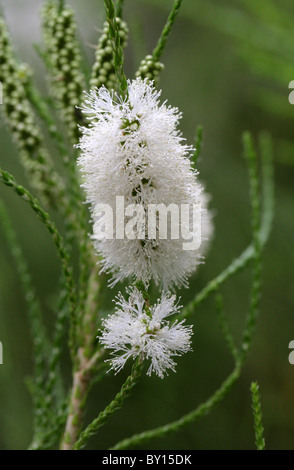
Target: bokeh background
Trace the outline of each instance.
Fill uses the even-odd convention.
[[[214,211],[215,236],[205,263],[191,280],[190,289],[181,293],[183,302],[190,298],[245,248],[250,241],[250,215],[246,167],[242,154],[241,135],[244,130],[251,130],[255,139],[263,129],[269,130],[273,137],[275,153],[276,209],[273,231],[264,254],[261,312],[252,350],[238,382],[224,400],[210,415],[159,441],[151,441],[144,447],[151,449],[254,449],[254,436],[249,387],[252,380],[258,380],[262,397],[266,444],[268,449],[292,449],[294,444],[294,366],[288,363],[289,342],[294,339],[293,229],[294,123],[294,106],[288,102],[289,82],[294,79],[294,6],[292,0],[184,0],[181,11],[169,40],[162,60],[165,66],[160,83],[164,98],[183,112],[181,128],[189,143],[193,143],[196,126],[201,123],[204,128],[204,145],[199,166],[201,178],[212,197],[211,206]],[[125,436],[177,419],[208,397],[232,369],[233,364],[217,322],[214,297],[204,303],[194,316],[194,352],[178,360],[177,372],[163,380],[144,376],[134,393],[124,406],[90,442],[88,448],[105,449]],[[26,381],[32,370],[31,345],[24,301],[14,266],[0,229],[0,340],[3,344],[4,362],[0,367],[0,449],[24,449],[29,445],[32,434],[32,409]],[[44,319],[50,331],[52,324],[52,306],[56,298],[59,266],[50,238],[43,227],[27,207],[7,188],[0,187],[0,197],[6,202],[27,258],[44,311]],[[126,74],[133,77],[141,58],[153,50],[173,0],[125,0],[125,17],[131,30],[126,56]],[[45,69],[33,46],[40,41],[40,8],[43,2],[35,0],[0,0],[19,56],[33,67],[37,84],[42,93],[47,93]],[[232,279],[222,290],[226,314],[235,337],[239,341],[248,305],[251,273],[248,269]],[[76,12],[82,44],[91,65],[94,58],[94,48],[104,17],[102,0],[67,0]],[[91,391],[86,419],[97,414],[115,394],[123,380],[124,372],[115,377],[111,374]],[[28,184],[19,164],[17,154],[1,116],[0,127],[0,165],[14,174],[23,184]],[[64,362],[65,381],[69,379],[68,363]],[[110,289],[108,296],[110,301],[114,294]]]

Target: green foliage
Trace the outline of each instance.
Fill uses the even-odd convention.
[[[126,380],[122,386],[120,391],[105,409],[99,414],[97,418],[92,421],[80,435],[79,439],[75,444],[73,448],[75,450],[79,450],[83,448],[86,444],[88,439],[97,432],[100,427],[102,427],[112,414],[117,410],[121,408],[123,404],[125,399],[129,396],[133,388],[139,380],[142,371],[143,363],[139,358],[133,366],[131,374]]]
[[[90,88],[100,87],[103,85],[109,90],[116,88],[116,77],[115,68],[113,62],[112,45],[109,36],[109,29],[108,22],[105,22],[103,28],[103,32],[99,39],[95,55],[95,62],[92,69],[92,74],[90,82]],[[116,23],[118,30],[118,35],[120,39],[121,49],[124,50],[127,42],[128,30],[126,23],[118,17],[116,19]]]
[[[151,55],[147,55],[141,62],[137,72],[136,73],[136,77],[140,77],[143,79],[153,80],[156,85],[159,80],[159,76],[164,67],[160,60],[165,48],[169,34],[170,34],[175,21],[180,9],[183,0],[175,0],[173,6],[172,10],[169,15],[166,23],[164,27],[156,45]]]
[[[49,0],[45,6],[43,18],[44,49],[40,48],[51,81],[50,88],[60,114],[56,122],[52,101],[45,100],[35,87],[32,79],[26,76],[14,57],[4,20],[0,18],[0,76],[7,97],[4,109],[6,122],[13,135],[23,163],[30,176],[29,183],[50,209],[55,208],[54,216],[48,213],[37,198],[8,172],[0,169],[0,180],[15,192],[34,212],[50,234],[61,263],[61,274],[58,297],[55,306],[55,322],[52,335],[48,333],[26,260],[4,204],[0,201],[0,226],[11,252],[25,297],[33,342],[33,375],[29,382],[34,411],[34,431],[30,449],[62,448],[78,450],[84,448],[88,441],[124,403],[139,381],[143,365],[140,359],[134,364],[131,372],[112,401],[83,429],[83,423],[88,395],[93,385],[105,377],[105,350],[96,341],[97,329],[101,327],[102,301],[105,291],[105,276],[100,274],[99,260],[95,257],[88,233],[88,217],[84,205],[75,163],[77,151],[68,150],[68,144],[76,143],[79,134],[77,124],[81,123],[81,117],[74,106],[80,104],[85,78],[81,71],[81,59],[74,16],[74,12],[61,1],[57,2]],[[271,137],[265,133],[260,135],[258,152],[255,149],[250,132],[243,134],[244,154],[248,165],[252,239],[248,247],[213,279],[194,294],[194,298],[185,304],[177,319],[182,320],[195,314],[201,304],[213,294],[217,294],[217,310],[220,326],[234,362],[232,371],[211,396],[178,419],[150,430],[141,432],[114,444],[113,449],[123,449],[143,444],[148,441],[176,431],[210,413],[226,396],[239,378],[252,343],[258,317],[261,285],[261,256],[270,234],[273,215],[273,174]],[[107,23],[100,39],[90,85],[114,87],[114,73],[122,99],[128,96],[126,76],[124,70],[124,49],[126,44],[127,26],[122,20],[123,1],[118,1],[115,6],[112,0],[104,0]],[[231,331],[223,307],[221,287],[251,263],[253,272],[250,299],[240,345]],[[142,61],[136,76],[157,80],[163,67],[159,61],[166,47],[168,38],[183,1],[176,0],[152,54]],[[257,448],[264,448],[263,429],[261,421],[260,399],[257,384],[251,384]],[[59,176],[51,161],[37,116],[47,128],[49,136],[64,164],[64,176]],[[72,385],[68,392],[60,366],[66,337],[72,365]],[[192,165],[197,168],[203,140],[202,126],[197,127]],[[56,213],[63,219],[63,227],[59,230],[53,220]],[[150,298],[144,286],[137,283],[137,288],[142,291],[147,304]],[[67,136],[58,130],[60,119],[64,121]],[[258,169],[258,153],[261,158],[261,191]]]
[[[48,367],[47,358],[50,350],[46,333],[44,329],[41,308],[33,284],[28,267],[14,229],[11,223],[8,212],[3,202],[0,200],[0,210],[1,232],[2,230],[14,261],[15,266],[17,270],[25,300],[27,305],[26,309],[31,330],[31,336],[33,340],[33,348],[34,374],[31,382],[34,412],[34,426],[37,433],[42,427],[42,422],[44,414],[44,406],[45,402],[43,394],[43,388],[46,382],[46,378],[45,374]]]
[[[152,55],[147,55],[141,62],[139,66],[138,70],[136,73],[136,77],[139,77],[143,79],[153,80],[155,84],[158,82],[160,73],[163,69],[164,68],[163,64],[158,61],[155,61]]]
[[[113,449],[117,450],[139,445],[151,439],[162,437],[167,434],[176,431],[190,423],[209,413],[218,403],[222,401],[227,394],[238,379],[247,356],[250,349],[259,310],[258,305],[260,296],[261,282],[261,254],[260,233],[259,200],[257,170],[256,164],[257,164],[256,154],[253,148],[250,133],[244,134],[244,152],[248,162],[250,181],[250,191],[252,210],[253,244],[253,255],[254,263],[250,302],[245,323],[241,345],[237,350],[234,345],[232,337],[225,322],[224,317],[222,319],[222,330],[235,360],[235,365],[233,370],[230,375],[226,378],[219,388],[214,392],[210,398],[190,412],[173,422],[148,431],[137,434],[116,444]],[[218,304],[218,311],[222,307]]]
[[[31,194],[27,189],[17,183],[12,175],[0,168],[0,178],[5,185],[13,188],[17,195],[21,197],[25,202],[29,204],[38,217],[45,225],[52,238],[61,261],[67,294],[67,299],[69,303],[72,320],[74,321],[74,315],[76,300],[74,282],[72,275],[72,268],[69,262],[69,256],[64,245],[63,240],[55,225],[51,220],[49,214],[43,210],[38,200],[34,197]]]
[[[171,11],[169,15],[166,23],[163,29],[156,46],[154,50],[153,51],[152,55],[154,62],[158,62],[161,57],[166,46],[167,41],[168,37],[171,32],[173,26],[180,9],[182,2],[182,0],[175,0]]]
[[[252,407],[254,422],[255,438],[256,446],[257,450],[265,450],[264,428],[263,427],[262,421],[261,402],[261,398],[259,390],[259,386],[257,382],[252,382],[250,389],[252,397]]]
[[[251,93],[251,99],[254,105],[275,117],[275,127],[280,120],[281,126],[287,117],[293,121],[293,107],[289,106],[288,97],[289,93],[288,86],[294,77],[293,54],[292,44],[294,40],[293,27],[290,17],[294,14],[293,7],[287,0],[283,0],[279,3],[274,0],[261,0],[255,3],[248,0],[239,0],[233,5],[227,2],[212,1],[215,14],[211,16],[211,2],[202,2],[199,11],[199,18],[207,24],[227,35],[233,42],[236,52],[251,76],[255,78],[257,84],[255,91]],[[287,150],[283,144],[283,151],[276,154],[277,160],[281,163],[293,166],[294,145],[292,140],[288,140]]]
[[[3,105],[5,118],[7,124],[17,146],[22,163],[28,175],[31,185],[40,195],[47,206],[56,207],[57,201],[63,196],[63,187],[59,176],[54,170],[49,154],[44,145],[44,139],[41,131],[38,125],[31,105],[26,94],[26,84],[30,81],[28,68],[23,64],[18,64],[14,55],[9,35],[6,26],[5,21],[0,16],[0,81],[2,85],[5,98]]]
[[[216,302],[217,312],[219,319],[220,327],[222,331],[227,345],[234,359],[235,358],[236,359],[238,355],[238,352],[233,338],[231,333],[224,313],[223,298],[219,293],[216,298]]]
[[[76,108],[80,103],[82,98],[82,93],[85,88],[84,78],[81,72],[81,64],[82,60],[77,39],[77,27],[75,22],[74,13],[70,7],[59,4],[53,1],[48,1],[43,10],[43,26],[45,49],[43,53],[50,74],[52,91],[57,106],[61,114],[61,118],[64,122],[66,131],[73,143],[76,143],[79,136],[79,131],[78,124],[81,124],[81,116],[79,112]]]
[[[127,80],[123,69],[124,59],[123,50],[121,42],[120,32],[116,18],[114,5],[112,0],[104,0],[104,2],[107,20],[109,27],[109,38],[111,43],[113,54],[113,62],[115,70],[119,87],[119,91],[122,97],[128,97],[127,84]]]

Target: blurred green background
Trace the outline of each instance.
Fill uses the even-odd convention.
[[[294,441],[294,366],[288,363],[289,342],[294,339],[293,229],[294,123],[294,106],[288,102],[289,82],[294,79],[294,3],[290,0],[185,0],[162,59],[165,65],[160,82],[163,97],[183,112],[181,128],[189,144],[193,142],[196,125],[202,124],[204,128],[204,146],[198,168],[207,191],[212,195],[211,206],[214,211],[215,236],[205,263],[191,280],[189,290],[181,292],[183,302],[190,298],[245,248],[250,241],[250,215],[246,166],[242,156],[241,133],[248,128],[256,139],[259,132],[265,129],[270,131],[274,139],[276,184],[276,210],[273,232],[264,254],[261,312],[253,347],[240,379],[223,402],[214,409],[210,415],[159,441],[151,441],[144,447],[151,449],[254,449],[254,436],[249,387],[252,380],[259,381],[262,398],[266,444],[268,449],[292,449]],[[88,447],[105,449],[124,437],[178,418],[208,397],[232,369],[233,363],[219,328],[213,298],[203,303],[194,318],[194,352],[178,360],[177,372],[163,380],[144,376],[132,396],[125,405],[90,442]],[[31,401],[25,382],[32,369],[30,340],[24,301],[14,267],[0,228],[0,340],[3,345],[4,364],[0,366],[0,449],[23,449],[29,445],[32,431]],[[26,206],[8,189],[0,186],[0,196],[6,202],[26,255],[44,311],[44,318],[49,330],[52,324],[51,307],[56,297],[59,266],[52,243],[44,228]],[[131,30],[126,56],[127,77],[133,77],[141,58],[153,50],[173,0],[125,0],[125,17]],[[43,93],[47,93],[45,69],[31,44],[40,41],[39,10],[43,2],[35,0],[1,0],[0,4],[5,14],[19,56],[34,67],[37,85]],[[225,310],[237,341],[240,337],[248,304],[251,274],[248,268],[223,287]],[[104,20],[102,0],[68,0],[75,10],[85,53],[92,64],[99,30]],[[87,419],[97,414],[115,394],[128,370],[115,377],[111,374],[91,391]],[[1,166],[16,175],[20,182],[27,184],[17,157],[17,153],[1,117],[0,126],[0,154]],[[64,372],[68,384],[69,370],[65,360]],[[109,301],[114,294],[109,290]]]

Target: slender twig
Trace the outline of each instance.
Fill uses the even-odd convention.
[[[87,294],[87,282],[94,260],[93,247],[88,237],[86,208],[85,207],[77,173],[76,161],[77,151],[74,152],[75,159],[69,157],[68,151],[65,146],[63,137],[57,129],[47,104],[44,99],[31,83],[27,87],[27,91],[28,97],[36,109],[41,118],[45,123],[54,142],[61,156],[62,155],[69,174],[69,180],[68,198],[61,207],[61,211],[65,216],[65,239],[69,250],[72,244],[73,239],[77,239],[80,247],[80,260],[79,299],[78,311],[82,313]]]
[[[60,446],[61,450],[71,450],[76,442],[80,433],[81,429],[84,410],[90,386],[92,375],[92,369],[104,354],[106,350],[100,349],[91,360],[87,359],[84,353],[84,348],[79,348],[78,352],[79,362],[79,368],[73,373],[73,383],[70,396],[70,406],[65,428],[64,435]]]
[[[263,195],[262,199],[263,205],[262,220],[259,232],[259,238],[262,249],[267,242],[269,237],[272,225],[274,208],[273,164],[271,138],[268,134],[262,134],[260,138],[260,145],[262,164],[262,185]],[[179,315],[177,319],[183,319],[195,313],[198,306],[214,292],[215,292],[235,274],[245,268],[254,257],[255,250],[253,244],[251,244],[242,252],[240,256],[232,261],[231,264],[212,280],[187,304]]]
[[[128,97],[127,80],[123,70],[124,58],[123,50],[122,50],[118,27],[117,27],[115,11],[114,5],[112,0],[104,0],[106,15],[109,26],[109,35],[112,46],[113,52],[113,56],[114,66],[117,78],[120,93],[123,99]]]
[[[73,449],[78,450],[82,449],[86,444],[88,440],[92,435],[96,433],[99,428],[104,425],[107,420],[116,410],[120,409],[123,404],[125,400],[130,394],[133,388],[139,380],[141,374],[142,368],[142,362],[140,357],[133,366],[132,371],[130,375],[126,380],[122,386],[120,391],[106,408],[99,414],[97,418],[93,420],[81,434]]]
[[[43,210],[38,200],[25,188],[16,182],[13,176],[0,168],[0,177],[3,183],[8,186],[13,188],[17,195],[21,197],[25,202],[29,204],[40,220],[44,223],[52,238],[61,261],[62,269],[66,282],[67,298],[70,308],[70,313],[71,325],[76,325],[75,310],[76,305],[75,284],[72,275],[72,267],[70,266],[68,253],[64,245],[63,238],[59,233],[55,225],[51,220],[49,214]],[[74,347],[75,340],[73,336],[70,340],[72,349]]]
[[[86,300],[83,305],[83,309],[78,324],[77,338],[79,346],[76,356],[73,359],[73,381],[69,401],[69,412],[67,417],[64,435],[61,444],[61,449],[66,450],[71,450],[78,438],[82,425],[86,400],[96,374],[98,365],[101,371],[100,359],[104,356],[105,352],[104,348],[100,348],[95,351],[97,347],[95,340],[97,332],[97,313],[101,299],[102,280],[98,274],[97,269],[93,269],[87,284],[87,295]]]
[[[28,450],[41,450],[52,449],[53,446],[55,446],[59,439],[63,429],[67,414],[67,401],[65,399],[54,416],[54,422],[50,423],[50,427],[46,427],[42,430],[42,434],[38,435],[32,442],[28,448]]]
[[[182,0],[175,0],[174,3],[173,8],[171,12],[168,17],[167,21],[163,29],[160,37],[158,41],[156,46],[153,51],[152,54],[154,61],[158,61],[161,57],[167,42],[168,37],[171,31],[176,18],[179,12],[182,2]]]
[[[211,397],[191,412],[186,414],[181,418],[166,425],[162,426],[140,433],[136,434],[129,438],[122,440],[109,450],[119,450],[137,446],[144,442],[154,438],[163,437],[168,434],[176,431],[188,424],[195,421],[211,411],[226,395],[240,376],[241,365],[239,362],[233,371]]]
[[[255,440],[257,450],[265,450],[264,427],[263,428],[262,418],[261,403],[261,399],[259,390],[259,386],[257,382],[252,382],[250,389],[252,397],[252,406],[254,422]]]
[[[228,323],[225,317],[224,312],[223,303],[223,299],[221,295],[217,295],[216,300],[217,312],[220,323],[220,327],[224,335],[225,340],[228,347],[232,355],[235,359],[238,357],[238,351],[236,347],[231,333],[228,326]]]
[[[62,136],[57,129],[56,124],[50,112],[47,102],[32,83],[30,80],[26,85],[27,96],[29,100],[35,108],[41,118],[45,123],[47,128],[50,135],[53,139],[56,146],[60,154],[64,159],[68,159],[68,151],[65,146],[64,141]]]
[[[275,202],[274,193],[274,183],[273,185],[274,177],[273,152],[273,146],[271,137],[268,132],[262,132],[259,136],[259,145],[262,164],[262,195],[263,205],[262,222],[260,232],[260,239],[262,246],[267,242],[270,231],[273,223],[274,207]]]
[[[256,157],[249,134],[245,134],[244,139],[245,153],[248,161],[250,182],[250,190],[252,213],[253,243],[253,257],[254,261],[253,270],[253,278],[249,308],[243,335],[243,339],[241,347],[236,358],[235,366],[232,372],[222,384],[213,394],[210,398],[189,413],[177,420],[165,425],[132,436],[117,443],[111,450],[115,450],[124,449],[135,446],[154,438],[164,436],[169,433],[176,431],[191,422],[196,420],[211,411],[215,405],[225,397],[239,377],[250,348],[258,314],[258,307],[261,285],[261,254],[260,231],[260,206],[257,175]]]
[[[253,235],[254,257],[254,267],[251,300],[251,307],[248,312],[246,329],[245,327],[243,334],[242,354],[246,357],[247,352],[250,348],[252,339],[256,324],[258,314],[258,310],[261,287],[261,259],[262,245],[260,239],[260,207],[259,186],[259,182],[257,166],[257,156],[253,145],[252,138],[249,132],[245,132],[243,136],[244,153],[248,165],[250,188],[250,194],[252,213],[251,222]]]
[[[101,373],[102,368],[100,361],[106,352],[102,347],[95,351],[97,346],[95,340],[97,332],[97,312],[99,308],[101,297],[102,280],[99,276],[97,270],[93,269],[87,284],[87,297],[78,324],[77,336],[79,347],[76,355],[73,359],[73,381],[69,401],[69,412],[67,417],[64,435],[61,444],[61,449],[66,450],[72,449],[81,431],[87,397],[94,380],[98,365]]]
[[[43,323],[41,307],[36,295],[32,280],[27,263],[13,227],[7,209],[0,199],[0,227],[3,231],[5,238],[10,249],[11,254],[14,260],[21,284],[27,306],[27,311],[33,346],[33,353],[32,357],[34,366],[34,379],[32,394],[34,413],[34,430],[35,434],[40,432],[44,423],[43,417],[48,405],[43,393],[44,389],[46,372],[47,372],[47,358],[50,350],[49,341],[45,331]]]
[[[59,11],[62,11],[64,8],[64,0],[58,0],[59,7]]]
[[[122,18],[123,8],[124,4],[124,0],[117,0],[116,9],[116,16],[120,18]]]

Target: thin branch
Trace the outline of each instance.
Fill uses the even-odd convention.
[[[163,29],[160,37],[155,48],[154,49],[152,54],[154,61],[159,61],[165,48],[167,41],[169,35],[171,31],[175,21],[180,9],[182,2],[182,0],[175,0],[174,3],[172,10],[168,17],[167,21]]]
[[[273,172],[273,162],[271,137],[267,134],[261,134],[260,139],[260,146],[262,165],[262,203],[263,209],[261,226],[259,230],[259,238],[262,250],[267,242],[271,231],[274,209],[274,195]],[[254,257],[255,253],[253,242],[242,252],[240,256],[232,261],[231,264],[205,286],[185,307],[177,318],[181,320],[195,313],[198,306],[214,292],[215,292],[227,281],[235,274],[245,268]]]
[[[200,405],[194,410],[177,420],[170,423],[132,436],[119,442],[109,450],[119,450],[137,446],[144,442],[154,438],[163,437],[170,433],[178,430],[191,422],[194,422],[201,417],[209,413],[226,395],[240,376],[241,364],[239,363],[232,372],[210,398]]]
[[[116,410],[120,409],[123,404],[125,400],[130,394],[132,390],[137,383],[141,375],[143,365],[140,357],[133,366],[132,371],[130,375],[126,380],[122,386],[120,391],[106,408],[99,414],[97,418],[93,420],[81,434],[73,449],[78,450],[82,449],[86,444],[89,438],[98,431],[99,428],[104,425],[107,420]]]
[[[257,450],[265,450],[264,428],[262,422],[261,399],[259,390],[259,386],[257,382],[252,382],[250,389],[252,397],[252,406],[254,422],[255,440]]]
[[[44,412],[48,406],[44,396],[44,390],[48,354],[50,350],[49,342],[45,331],[42,316],[41,307],[36,295],[32,280],[27,263],[13,227],[7,209],[0,199],[0,225],[14,261],[17,270],[27,306],[27,311],[33,346],[33,352],[32,356],[34,367],[34,378],[32,381],[32,394],[34,413],[34,420],[35,424],[34,429],[37,434],[42,428]]]
[[[121,44],[118,27],[117,27],[115,10],[114,5],[112,0],[104,0],[106,15],[109,26],[109,35],[112,46],[113,52],[113,61],[116,74],[119,86],[120,93],[123,98],[127,98],[128,96],[127,80],[123,70],[124,60],[124,56]]]
[[[220,327],[222,331],[227,345],[235,361],[238,356],[238,351],[236,347],[232,336],[229,330],[228,323],[225,317],[224,312],[223,303],[223,299],[221,295],[216,296],[217,312],[220,324]]]
[[[67,300],[69,304],[70,316],[72,331],[74,331],[76,322],[75,314],[76,300],[75,290],[76,290],[72,274],[72,268],[69,263],[69,257],[63,242],[63,238],[59,233],[55,225],[51,220],[49,214],[43,210],[38,200],[25,188],[17,183],[12,175],[0,168],[0,178],[5,185],[13,188],[17,195],[21,197],[25,202],[29,204],[38,217],[45,225],[52,238],[61,261],[62,269],[65,280],[67,295]],[[72,349],[75,342],[73,332],[70,340]]]
[[[105,348],[100,349],[89,359],[86,357],[84,348],[80,347],[78,351],[79,363],[79,368],[73,372],[73,384],[71,390],[69,404],[69,412],[66,421],[64,434],[60,446],[60,450],[72,450],[74,445],[78,439],[81,429],[87,397],[92,384],[93,373],[100,359],[105,355]]]
[[[247,161],[248,166],[250,187],[251,211],[252,211],[251,220],[253,236],[254,256],[253,280],[251,298],[251,306],[248,312],[247,320],[243,335],[242,353],[246,358],[247,352],[251,346],[252,339],[255,328],[258,315],[261,286],[261,264],[262,245],[260,239],[260,208],[259,185],[257,162],[257,156],[253,144],[251,134],[247,132],[243,134],[244,153]]]
[[[117,0],[116,9],[116,16],[120,18],[122,18],[124,2],[124,0]]]
[[[116,450],[129,448],[140,444],[156,437],[161,437],[171,432],[176,431],[191,422],[196,420],[211,411],[215,405],[219,403],[227,394],[239,377],[243,366],[246,359],[252,342],[252,338],[255,330],[257,317],[259,312],[259,302],[261,286],[261,250],[262,246],[260,242],[260,207],[257,175],[256,156],[252,144],[251,137],[247,132],[244,136],[245,153],[248,161],[250,185],[250,192],[252,212],[253,242],[253,257],[254,261],[253,270],[253,277],[249,307],[243,334],[243,339],[241,347],[236,358],[235,366],[233,371],[216,391],[212,395],[209,399],[190,412],[179,419],[168,424],[139,434],[134,435],[117,443],[111,450]]]

